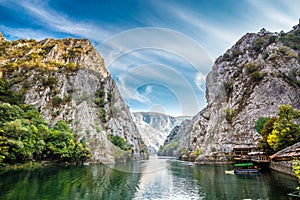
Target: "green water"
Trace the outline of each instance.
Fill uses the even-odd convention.
[[[170,159],[160,159],[156,157],[149,160],[140,162],[134,162],[116,166],[94,165],[78,167],[70,167],[54,166],[37,169],[7,170],[0,171],[0,200],[11,199],[15,200],[60,199],[110,199],[114,200],[139,199],[176,199],[180,200],[187,199],[205,199],[209,200],[234,199],[269,199],[271,200],[288,199],[286,194],[292,191],[297,187],[297,181],[295,178],[273,171],[251,176],[240,176],[223,173],[232,166],[210,166],[206,165],[196,166],[190,166],[186,163]]]

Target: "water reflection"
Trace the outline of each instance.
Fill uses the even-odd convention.
[[[140,174],[136,173],[127,173],[104,166],[94,165],[96,166],[78,167],[63,167],[59,166],[55,167],[49,167],[37,170],[31,170],[3,171],[0,175],[1,200],[8,199],[20,200],[33,199],[81,199],[121,199],[128,200],[133,198],[139,178]]]
[[[191,179],[187,179],[184,177],[174,176],[172,167],[174,167],[178,161],[174,160],[158,159],[160,158],[155,157],[141,164],[141,175],[137,190],[135,194],[135,200],[142,199],[201,199],[198,193],[198,186],[196,181]]]
[[[161,159],[156,157],[146,161],[134,162],[116,166],[95,165],[83,167],[69,167],[55,166],[36,169],[10,170],[0,171],[0,180],[1,200],[10,199],[16,200],[39,199],[91,199],[116,200],[120,199],[125,200],[133,199],[137,200],[141,199],[154,200],[158,199],[162,200],[167,199],[204,199],[208,200],[233,199],[287,199],[287,193],[294,191],[297,185],[297,181],[295,178],[273,171],[254,176],[240,176],[225,174],[225,170],[230,169],[231,166],[210,166],[206,165],[196,166],[191,166],[184,162],[177,161],[173,159]]]

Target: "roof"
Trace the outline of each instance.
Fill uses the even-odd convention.
[[[235,164],[234,167],[240,167],[253,166],[253,163],[238,163],[240,164]]]
[[[295,157],[300,157],[300,142],[297,143],[284,149],[280,151],[279,151],[271,156],[269,157],[274,160],[279,160],[283,159],[287,160],[291,160]]]

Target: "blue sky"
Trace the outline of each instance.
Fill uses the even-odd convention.
[[[115,80],[124,99],[132,111],[152,111],[163,112],[174,116],[183,115],[194,115],[206,105],[205,92],[205,78],[211,69],[215,59],[229,48],[242,36],[248,32],[257,32],[263,27],[272,32],[288,31],[298,22],[300,10],[300,3],[296,0],[239,0],[213,0],[175,1],[167,0],[163,1],[133,0],[120,1],[64,0],[24,0],[20,1],[0,0],[0,30],[9,41],[21,38],[33,38],[39,40],[49,37],[58,38],[73,37],[90,39],[104,59],[109,72]]]

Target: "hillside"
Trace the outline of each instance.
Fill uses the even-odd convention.
[[[268,117],[272,117],[276,116],[279,105],[288,104],[297,109],[300,109],[300,58],[299,54],[300,46],[300,25],[293,26],[293,30],[287,33],[271,33],[263,29],[258,33],[248,33],[244,36],[232,47],[216,60],[211,71],[206,78],[206,92],[207,106],[192,119],[191,123],[181,125],[180,129],[188,129],[187,126],[192,126],[191,131],[185,133],[174,131],[179,134],[177,143],[184,143],[183,141],[189,139],[185,146],[177,145],[176,148],[177,155],[189,149],[200,152],[197,160],[226,160],[226,154],[232,151],[236,145],[255,147],[261,137],[256,131],[254,126],[257,119],[263,116]],[[170,141],[168,145],[175,144]]]
[[[1,84],[0,101],[12,104],[18,104],[23,103],[32,105],[39,110],[46,120],[50,122],[50,127],[60,120],[65,120],[77,135],[77,141],[84,139],[89,143],[92,154],[91,161],[96,162],[113,162],[117,159],[121,158],[123,154],[121,149],[112,144],[108,138],[110,134],[118,136],[126,141],[126,146],[133,152],[135,157],[139,157],[140,153],[144,147],[143,142],[136,126],[133,122],[131,115],[127,106],[122,99],[115,83],[107,71],[103,60],[99,54],[87,39],[63,39],[57,40],[49,38],[41,41],[29,40],[24,39],[8,42],[1,34],[0,41],[0,72]]]

